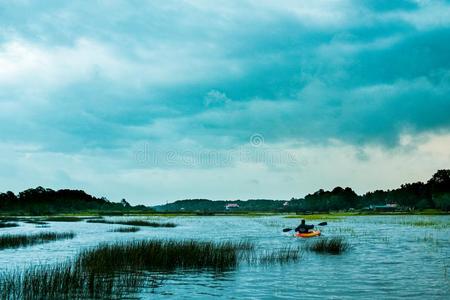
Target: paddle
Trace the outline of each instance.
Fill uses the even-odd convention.
[[[316,225],[318,226],[326,226],[327,224],[327,222],[322,222],[318,224]],[[283,232],[288,232],[294,229],[290,228],[285,228],[284,227]]]

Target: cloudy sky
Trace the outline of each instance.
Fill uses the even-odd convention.
[[[54,1],[0,0],[0,190],[17,192],[30,187],[75,188],[116,201],[125,198],[134,204],[155,204],[187,198],[235,199],[262,198],[289,199],[323,188],[350,186],[360,193],[379,188],[393,188],[404,182],[426,180],[438,169],[450,167],[450,2],[420,0],[402,1],[382,0],[348,1],[255,0],[223,1],[188,0],[184,1]]]

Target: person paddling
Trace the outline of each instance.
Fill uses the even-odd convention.
[[[314,227],[314,225],[306,225],[304,218],[303,220],[302,218],[301,223],[298,227],[295,228],[295,232],[304,233],[308,233],[310,229],[313,229]]]

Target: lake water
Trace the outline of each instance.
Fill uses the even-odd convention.
[[[237,269],[218,274],[209,272],[179,272],[165,276],[163,280],[139,294],[142,299],[174,298],[195,299],[223,298],[228,299],[348,299],[372,298],[377,299],[447,299],[450,292],[450,216],[357,216],[328,221],[328,226],[320,227],[324,237],[345,236],[351,244],[351,249],[340,255],[325,255],[304,251],[299,261],[283,265],[258,265],[242,263]],[[102,242],[130,239],[165,238],[207,240],[249,240],[255,243],[259,252],[283,247],[287,245],[298,246],[308,241],[281,232],[283,228],[296,226],[299,220],[285,218],[281,216],[255,217],[213,217],[149,217],[142,218],[164,222],[170,221],[179,225],[175,228],[161,228],[141,227],[141,231],[134,233],[124,233],[108,232],[121,225],[96,224],[83,222],[50,222],[50,228],[38,228],[32,224],[20,223],[21,227],[0,229],[0,234],[25,232],[30,233],[46,231],[73,231],[78,235],[72,240],[57,241],[25,248],[0,250],[0,271],[45,263],[50,264],[74,257],[80,249],[97,245]],[[425,226],[417,226],[416,222],[426,221]],[[320,223],[320,219],[309,223]]]

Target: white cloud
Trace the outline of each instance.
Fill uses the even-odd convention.
[[[224,58],[213,49],[206,49],[201,45],[181,45],[160,43],[148,48],[138,47],[124,51],[115,50],[118,45],[113,46],[90,39],[84,38],[78,38],[72,45],[56,46],[45,46],[20,39],[11,40],[1,45],[0,50],[0,87],[26,88],[29,92],[38,90],[42,92],[51,91],[78,82],[86,82],[97,79],[112,81],[119,84],[123,87],[130,87],[137,88],[151,86],[155,87],[206,80],[215,77],[219,77],[231,74],[238,75],[242,71],[237,62]],[[135,58],[129,58],[129,54],[134,52]],[[213,70],[221,70],[220,74]]]
[[[446,27],[450,26],[450,5],[444,1],[426,0],[416,0],[420,8],[416,10],[406,11],[396,11],[385,14],[383,18],[396,21],[402,20],[411,24],[420,30],[428,30],[439,27]]]
[[[356,147],[339,141],[331,141],[326,145],[313,145],[305,143],[275,144],[266,143],[265,147],[274,155],[278,151],[290,152],[296,160],[285,161],[278,167],[274,167],[267,156],[268,160],[238,160],[231,164],[219,167],[201,168],[193,167],[186,163],[180,163],[170,168],[163,168],[158,165],[144,164],[137,162],[132,148],[112,153],[90,151],[76,154],[66,154],[46,152],[31,144],[0,144],[0,176],[2,180],[2,190],[11,189],[16,192],[29,187],[40,185],[52,188],[76,188],[83,189],[98,196],[106,196],[114,201],[125,197],[134,204],[156,204],[177,199],[188,198],[232,199],[263,198],[285,199],[302,196],[321,188],[330,189],[336,186],[350,186],[360,193],[378,189],[394,188],[405,182],[427,181],[437,169],[450,168],[450,134],[426,134],[419,137],[402,139],[409,143],[394,149],[387,149],[375,146]]]

